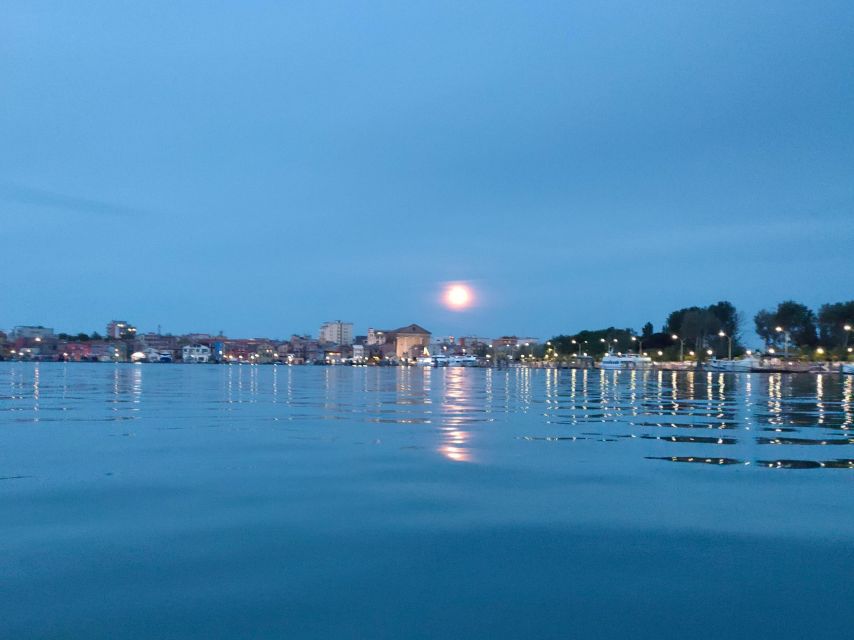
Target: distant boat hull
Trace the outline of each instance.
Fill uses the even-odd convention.
[[[469,355],[453,355],[449,356],[443,355],[437,355],[435,356],[424,356],[417,358],[416,362],[419,366],[438,367],[472,367],[477,366],[477,357]]]
[[[652,368],[653,362],[651,358],[632,354],[620,355],[609,354],[604,357],[599,364],[600,369],[607,370],[628,370],[647,369]]]
[[[760,362],[753,358],[745,358],[734,360],[721,360],[713,359],[707,362],[705,366],[707,370],[725,372],[749,372],[759,368]]]

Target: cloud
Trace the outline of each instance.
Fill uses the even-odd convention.
[[[73,213],[122,218],[134,217],[147,215],[146,211],[132,207],[90,198],[77,196],[13,184],[0,184],[0,201],[10,202],[27,205],[51,208]]]

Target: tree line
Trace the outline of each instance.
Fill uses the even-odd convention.
[[[623,329],[612,327],[594,330],[584,330],[572,335],[558,335],[551,339],[550,344],[554,351],[562,355],[585,354],[598,357],[610,350],[622,352],[639,350],[669,358],[677,358],[681,353],[688,358],[704,359],[709,356],[725,357],[731,352],[734,358],[746,352],[742,333],[743,317],[731,302],[724,300],[705,306],[691,306],[672,311],[667,317],[660,331],[655,331],[652,322],[647,322],[639,333],[630,328]],[[754,317],[756,333],[764,341],[766,349],[782,346],[787,333],[791,349],[802,348],[812,350],[822,346],[825,353],[849,357],[849,337],[854,327],[854,301],[823,304],[816,313],[804,304],[789,300],[780,303],[775,309],[759,311]]]
[[[846,354],[849,343],[849,335],[854,327],[854,301],[822,304],[817,314],[804,304],[789,300],[780,303],[774,310],[760,310],[754,318],[756,332],[764,341],[767,346],[778,347],[785,339],[787,332],[791,345],[814,348],[820,346],[830,350],[843,350]]]

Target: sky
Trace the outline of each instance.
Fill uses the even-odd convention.
[[[792,298],[812,306],[854,298],[854,2],[769,1],[543,2],[49,2],[5,0],[0,21],[0,244],[0,328],[39,323],[66,332],[101,330],[110,319],[126,319],[143,330],[218,332],[234,337],[316,334],[321,321],[354,321],[356,333],[417,322],[438,335],[520,335],[544,338],[587,328],[661,326],[670,310],[728,299],[740,309],[749,331],[755,311]],[[477,303],[462,311],[448,310],[439,299],[448,282],[469,283]]]

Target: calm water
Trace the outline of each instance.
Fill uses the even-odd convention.
[[[0,638],[367,638],[854,637],[854,378],[834,376],[453,369],[0,363]]]

